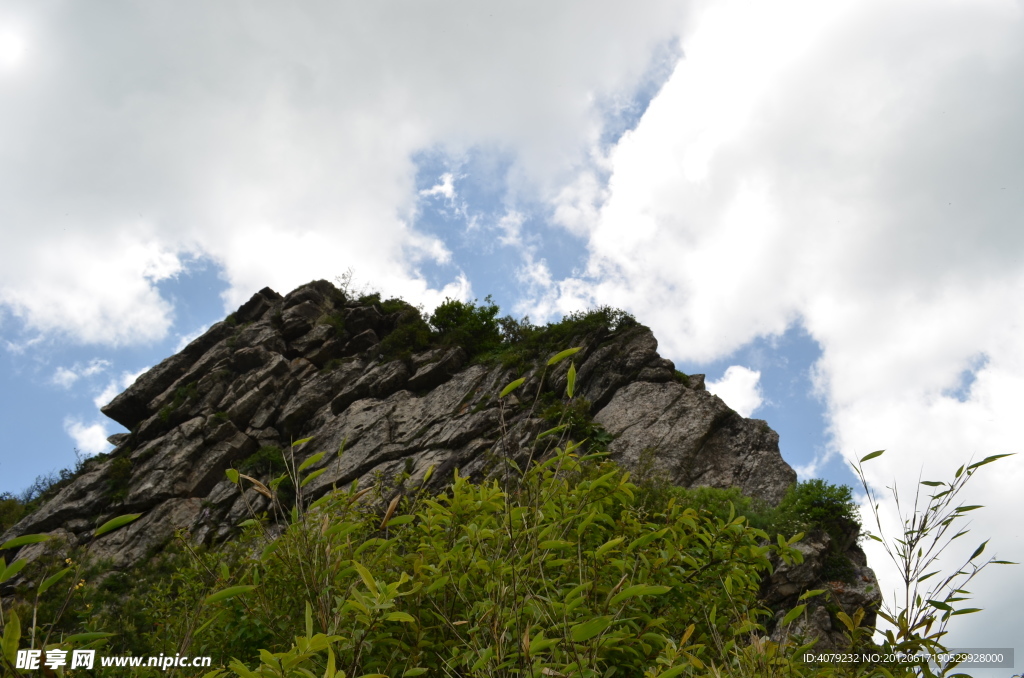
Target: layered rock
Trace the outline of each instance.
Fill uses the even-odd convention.
[[[500,364],[471,363],[459,346],[438,347],[389,359],[382,345],[412,308],[387,311],[385,305],[348,299],[330,283],[316,280],[283,297],[268,288],[257,293],[231,316],[149,371],[102,410],[132,432],[111,437],[116,447],[107,458],[95,461],[55,497],[2,537],[49,531],[123,568],[141,560],[168,541],[176,528],[188,530],[194,540],[210,542],[229,537],[251,509],[265,510],[269,500],[252,489],[243,496],[225,478],[225,469],[242,465],[267,447],[288,450],[293,439],[312,437],[312,442],[295,450],[297,463],[318,451],[332,451],[310,470],[324,469],[303,491],[311,498],[358,480],[363,486],[409,473],[414,484],[433,466],[430,489],[441,490],[456,470],[478,479],[494,472],[502,455],[524,464],[536,454],[535,435],[550,427],[533,400],[537,392],[564,392],[569,360],[545,371],[545,354],[524,373]],[[743,418],[704,388],[702,375],[683,377],[657,353],[657,341],[647,327],[633,325],[612,331],[606,327],[581,333],[550,352],[578,345],[576,392],[589,403],[589,416],[611,436],[607,446],[612,458],[630,469],[647,458],[660,476],[680,486],[739,487],[747,494],[775,504],[797,477],[779,454],[778,436],[764,421]],[[115,515],[143,512],[142,517],[125,528],[92,540],[93,528]],[[499,408],[497,393],[520,375],[526,383]]]

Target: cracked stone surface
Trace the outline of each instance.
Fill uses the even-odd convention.
[[[266,498],[249,490],[244,499],[223,473],[265,447],[289,448],[292,440],[311,437],[313,441],[295,450],[297,463],[319,451],[329,452],[313,469],[326,469],[303,490],[312,498],[357,480],[362,487],[410,470],[413,484],[435,465],[429,489],[442,490],[456,470],[478,480],[495,471],[496,449],[522,463],[539,453],[532,448],[536,434],[552,426],[535,411],[533,400],[543,376],[543,391],[565,392],[570,359],[544,371],[546,359],[561,349],[578,345],[576,392],[590,402],[590,415],[614,437],[608,445],[611,458],[632,469],[648,457],[656,471],[680,486],[740,487],[747,494],[776,504],[797,476],[779,454],[778,436],[764,421],[743,418],[705,389],[703,375],[691,375],[684,386],[670,361],[657,354],[657,339],[641,324],[616,331],[604,329],[572,337],[567,346],[554,347],[523,374],[499,364],[473,364],[461,347],[442,347],[394,360],[382,360],[381,341],[394,331],[404,312],[385,315],[377,305],[350,300],[327,281],[315,281],[282,296],[267,287],[178,353],[146,372],[101,410],[132,432],[110,437],[116,447],[108,457],[89,461],[85,471],[53,498],[6,533],[3,540],[27,533],[52,532],[124,567],[146,558],[170,539],[177,528],[189,530],[197,542],[230,538],[250,506],[266,509]],[[111,517],[136,511],[144,515],[128,527],[93,541],[92,529]],[[520,375],[526,380],[501,411],[497,394]]]

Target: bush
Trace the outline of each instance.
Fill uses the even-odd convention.
[[[462,346],[470,357],[488,351],[497,349],[501,344],[502,337],[496,318],[500,308],[493,303],[492,297],[485,297],[486,305],[478,307],[474,302],[465,302],[449,299],[435,309],[428,322],[437,333],[441,344]]]

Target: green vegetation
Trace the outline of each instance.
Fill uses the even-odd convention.
[[[286,467],[282,450],[276,445],[264,446],[241,462],[238,466],[239,470],[248,474],[261,476],[276,475],[285,471]]]
[[[13,675],[16,648],[101,648],[104,654],[213,656],[216,668],[204,677],[496,676],[606,678],[881,676],[936,676],[925,664],[805,664],[801,658],[808,646],[795,642],[780,646],[764,637],[774,615],[759,603],[762,582],[772,560],[800,563],[799,532],[821,528],[841,541],[858,520],[849,489],[814,480],[794,486],[778,508],[762,506],[734,490],[673,488],[655,474],[650,453],[634,479],[602,452],[601,429],[589,419],[589,403],[574,397],[575,365],[569,365],[565,398],[543,410],[554,427],[543,435],[537,460],[521,466],[497,448],[491,452],[500,465],[494,478],[474,483],[455,470],[450,488],[435,495],[425,489],[435,469],[417,469],[410,459],[392,484],[350,485],[313,500],[302,489],[323,471],[327,453],[318,452],[297,465],[292,450],[312,444],[309,439],[294,442],[291,451],[265,446],[226,474],[244,498],[250,488],[270,499],[270,512],[251,511],[241,538],[213,549],[196,548],[186,533],[148,563],[126,573],[57,548],[30,564],[0,560],[0,583],[19,580],[16,596],[0,603],[0,674]],[[936,576],[936,587],[917,591],[947,541],[964,533],[952,526],[973,508],[955,504],[955,497],[976,470],[1001,455],[960,468],[951,482],[925,481],[937,493],[908,517],[904,534],[886,545],[913,584],[899,605],[878,612],[896,626],[876,648],[861,624],[867,611],[836,612],[853,650],[891,652],[943,651],[943,628],[951,615],[974,611],[962,606],[964,585],[993,560],[979,561],[984,544],[953,574]],[[475,307],[452,310],[448,330],[476,326]],[[806,613],[807,601],[825,591],[809,591],[779,623],[789,625]],[[96,537],[138,518],[137,514],[117,517],[95,530]],[[47,540],[47,535],[27,535],[0,546],[0,550]],[[500,391],[501,413],[522,379]],[[138,669],[134,676],[166,675],[154,669]],[[547,362],[549,367],[573,354],[567,350]],[[92,675],[126,675],[97,668]]]
[[[171,402],[164,406],[159,412],[159,416],[162,422],[167,423],[174,412],[188,401],[198,397],[198,391],[196,383],[192,382],[179,387],[174,392]]]
[[[118,503],[122,501],[127,497],[128,491],[128,484],[131,478],[133,466],[131,459],[126,456],[118,456],[108,465],[107,476],[108,480],[109,496],[111,503]]]

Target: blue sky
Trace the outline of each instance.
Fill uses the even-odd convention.
[[[307,4],[109,3],[103,7],[9,0],[0,10],[0,418],[6,444],[0,455],[0,491],[19,492],[37,475],[74,464],[74,449],[96,453],[118,425],[103,418],[96,405],[267,285],[283,293],[306,281],[354,272],[355,282],[433,308],[447,296],[470,299],[492,294],[505,311],[541,322],[603,303],[625,308],[655,331],[663,354],[685,371],[707,373],[709,386],[742,414],[766,419],[780,434],[784,457],[805,476],[852,483],[847,462],[876,449],[890,450],[868,468],[872,487],[912,487],[920,474],[939,477],[971,456],[1017,452],[1024,395],[1024,127],[1024,5],[1006,0],[691,1],[523,3]],[[1024,542],[1015,518],[1024,458],[1013,457],[974,481],[971,490],[989,509],[974,514],[973,532],[1003,558],[1022,561]],[[1017,570],[1003,567],[973,588],[988,613],[956,628],[965,645],[1012,644],[1024,614]],[[891,587],[895,574],[874,551],[871,562]],[[888,529],[898,524],[890,501],[881,502]]]

